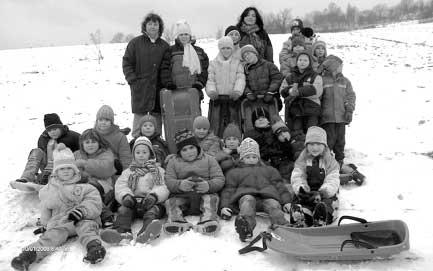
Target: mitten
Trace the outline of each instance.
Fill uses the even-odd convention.
[[[272,92],[266,92],[264,96],[263,101],[266,103],[270,103],[272,102],[274,97]]]
[[[135,207],[137,202],[135,198],[132,195],[129,194],[125,195],[122,199],[122,205],[128,208],[132,208],[131,209]]]
[[[246,98],[250,101],[255,101],[257,98],[255,94],[253,93],[248,93],[246,96]]]
[[[209,191],[209,183],[206,181],[201,181],[197,183],[196,182],[195,188],[196,192],[201,193],[205,193]]]
[[[83,215],[82,211],[78,209],[75,209],[71,211],[68,215],[68,220],[70,220],[74,222],[74,224],[78,223],[81,219],[82,220],[84,215]]]
[[[353,122],[352,121],[353,116],[353,112],[347,111],[346,111],[344,115],[345,120],[349,123]]]
[[[193,191],[193,187],[195,186],[195,183],[187,179],[184,179],[183,181],[182,179],[179,185],[179,190],[185,192],[189,192]]]
[[[230,208],[226,207],[225,207],[221,209],[221,218],[225,220],[230,220],[232,216],[233,212]]]
[[[143,200],[142,205],[143,209],[146,211],[152,208],[157,202],[157,196],[154,194],[150,194]]]

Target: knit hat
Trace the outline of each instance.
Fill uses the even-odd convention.
[[[202,128],[205,129],[210,129],[210,123],[208,119],[206,117],[202,116],[198,116],[194,119],[193,124],[193,130]]]
[[[223,137],[224,140],[229,137],[234,137],[241,141],[242,137],[241,131],[240,130],[238,126],[234,123],[229,123],[225,129],[224,128]]]
[[[238,148],[238,152],[240,156],[240,160],[242,160],[246,155],[251,154],[257,155],[260,159],[260,151],[258,143],[254,140],[250,138],[245,138],[241,143],[239,147]]]
[[[185,34],[185,33],[190,35],[191,37],[192,35],[192,34],[190,26],[186,21],[187,20],[181,20],[177,22],[176,21],[175,30],[175,35],[176,39],[180,34]]]
[[[235,26],[231,25],[232,26],[227,27],[225,31],[225,36],[227,36],[230,32],[234,31],[238,31],[240,33],[239,29]]]
[[[156,156],[154,151],[153,146],[151,142],[148,138],[144,136],[139,136],[135,141],[132,150],[132,154],[135,160],[134,154],[135,150],[136,147],[140,145],[144,145],[148,147],[151,154],[150,158],[155,158]]]
[[[76,174],[79,174],[79,170],[76,165],[75,163],[75,159],[74,155],[70,149],[65,146],[65,144],[61,143],[59,143],[53,153],[53,172],[56,172],[59,168],[72,167]]]
[[[188,145],[192,145],[197,147],[200,152],[200,147],[198,142],[196,138],[191,131],[187,129],[182,129],[184,130],[180,130],[175,133],[175,142],[177,149],[178,153],[184,147]]]
[[[221,50],[221,48],[225,47],[229,47],[233,49],[234,47],[233,40],[229,37],[225,36],[221,38],[218,41],[218,49]]]
[[[255,121],[261,117],[265,117],[266,119],[270,120],[270,116],[268,111],[265,108],[261,107],[256,107],[252,113],[252,117],[251,117],[253,125],[254,125]]]
[[[323,69],[324,69],[330,72],[334,72],[337,71],[338,68],[343,62],[340,58],[334,55],[328,55],[322,64]]]
[[[155,128],[156,130],[157,126],[157,121],[155,117],[150,114],[148,114],[144,115],[141,119],[140,117],[139,124],[140,129],[144,124],[144,123],[148,122],[151,122]]]
[[[44,117],[44,125],[46,130],[57,128],[61,128],[63,127],[63,123],[61,121],[59,117],[56,113],[52,113],[48,114],[45,114]]]
[[[277,135],[281,133],[282,132],[289,132],[289,130],[288,128],[281,118],[277,115],[272,118],[272,129],[273,133]]]
[[[312,53],[314,54],[317,47],[319,46],[323,46],[325,50],[325,56],[326,54],[326,43],[324,41],[318,40],[317,41],[313,43],[312,48]]]
[[[305,49],[305,38],[301,36],[295,36],[292,40],[292,48],[296,47],[297,46],[303,46]]]
[[[293,28],[298,27],[301,31],[303,28],[303,23],[301,19],[297,18],[298,19],[294,19],[291,23],[291,26],[290,29],[292,33],[293,29]]]
[[[106,119],[110,120],[113,125],[114,121],[114,113],[113,109],[109,106],[107,105],[103,105],[98,111],[96,117],[97,120],[102,119]]]
[[[327,146],[327,138],[326,131],[323,129],[317,126],[310,126],[312,127],[308,128],[305,140],[305,145],[307,145],[309,143],[321,143]]]
[[[248,44],[248,45],[243,46],[241,49],[241,56],[243,60],[245,60],[244,58],[244,54],[247,52],[251,52],[255,54],[257,57],[258,55],[258,53],[256,49],[253,45]]]

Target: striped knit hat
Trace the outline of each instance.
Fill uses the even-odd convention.
[[[200,147],[198,142],[196,138],[190,130],[186,129],[184,129],[177,131],[175,134],[175,141],[178,153],[184,147],[188,145],[192,145],[197,147],[198,149],[198,151],[200,151]]]
[[[136,147],[140,145],[144,145],[147,146],[151,154],[149,158],[150,159],[155,159],[155,154],[152,143],[151,142],[148,138],[144,136],[139,136],[135,141],[133,146],[132,153],[132,154],[135,161],[135,156],[134,154]]]
[[[242,160],[246,155],[251,154],[257,155],[260,159],[260,151],[258,143],[254,140],[250,138],[245,138],[241,143],[239,147],[238,148],[238,152],[240,155],[240,160]]]

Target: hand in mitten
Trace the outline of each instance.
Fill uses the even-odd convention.
[[[71,211],[68,215],[68,220],[70,220],[74,222],[74,224],[78,223],[81,219],[82,220],[84,215],[83,215],[82,211],[78,209],[75,209]]]
[[[266,92],[264,96],[263,101],[266,103],[270,103],[272,102],[274,97],[272,92]]]
[[[35,230],[33,232],[34,235],[43,234],[46,230],[46,228],[44,227],[40,227]]]
[[[132,195],[129,194],[125,195],[122,199],[122,205],[128,208],[132,208],[131,209],[135,207],[137,202],[135,198]]]
[[[295,89],[295,85],[294,87],[292,87],[289,91],[290,96],[297,97],[295,96],[299,96],[299,91],[297,87]]]
[[[166,89],[171,90],[176,90],[177,88],[178,87],[174,84],[173,83],[169,83],[166,87]]]
[[[353,112],[347,111],[346,111],[344,115],[345,120],[349,123],[353,122],[352,121],[353,116]]]
[[[145,198],[144,198],[142,202],[142,206],[145,211],[150,210],[157,202],[157,196],[154,194],[150,194]]]
[[[291,205],[291,203],[287,203],[283,205],[283,211],[287,213],[290,213]]]
[[[248,93],[247,95],[246,93],[246,98],[250,101],[255,101],[257,98],[255,94],[253,93]]]
[[[192,181],[188,179],[184,179],[183,181],[182,179],[179,185],[179,190],[185,192],[189,192],[193,191],[193,187],[195,186],[195,182],[192,182]]]
[[[225,207],[221,209],[221,218],[225,220],[230,220],[232,216],[233,212],[230,208],[226,207]]]
[[[201,193],[205,193],[209,191],[209,183],[206,181],[201,181],[197,183],[196,182],[195,188],[196,192]]]

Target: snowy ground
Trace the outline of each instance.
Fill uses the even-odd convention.
[[[433,266],[433,234],[431,230],[432,214],[428,201],[432,194],[433,160],[424,154],[433,151],[433,141],[431,137],[433,130],[433,82],[431,78],[433,63],[433,24],[419,25],[412,23],[359,31],[321,35],[329,45],[328,52],[342,57],[345,63],[344,73],[351,81],[357,96],[357,105],[353,123],[347,130],[347,161],[354,161],[369,178],[363,187],[347,186],[340,190],[341,214],[361,216],[369,220],[402,219],[409,225],[411,250],[396,256],[391,260],[349,263],[302,262],[272,251],[239,256],[236,251],[244,245],[237,238],[232,221],[222,223],[222,230],[217,237],[206,237],[193,232],[173,237],[164,236],[153,244],[122,247],[109,247],[106,259],[100,265],[92,266],[82,263],[84,251],[77,242],[69,243],[61,250],[46,258],[31,270],[133,270],[137,268],[152,270],[166,270],[175,268],[179,270],[325,270],[430,270]],[[102,45],[104,60],[98,65],[96,50],[91,46],[77,46],[0,51],[0,144],[3,179],[0,186],[0,270],[10,270],[10,259],[19,253],[21,248],[36,239],[32,233],[38,214],[38,200],[36,195],[19,193],[9,188],[8,182],[19,177],[30,149],[36,147],[36,141],[43,128],[43,113],[57,112],[71,129],[80,132],[93,126],[97,109],[103,104],[110,104],[116,112],[115,120],[121,127],[131,126],[130,91],[123,78],[120,61],[126,44]],[[199,42],[212,60],[217,52],[216,41]],[[281,46],[287,35],[272,35],[276,63]],[[266,228],[264,220],[260,219],[256,233]],[[203,112],[207,113],[207,105],[203,104]]]

